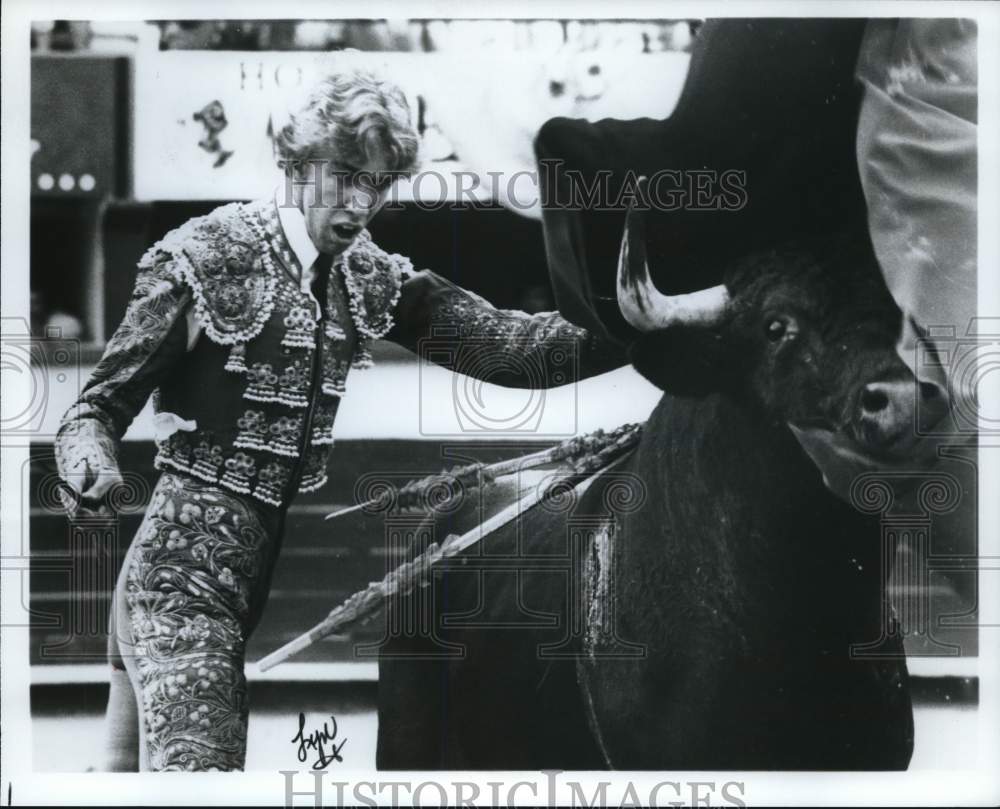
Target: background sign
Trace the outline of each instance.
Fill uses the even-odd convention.
[[[553,116],[600,118],[666,117],[673,108],[686,75],[688,54],[673,52],[647,54],[624,48],[577,50],[569,47],[551,51],[464,51],[433,53],[174,51],[143,52],[136,58],[135,195],[138,200],[221,200],[253,198],[274,186],[276,171],[272,139],[320,76],[355,65],[372,66],[403,87],[422,135],[423,169],[440,171],[447,183],[423,180],[418,192],[438,200],[443,192],[453,197],[454,170],[471,170],[484,178],[483,188],[503,188],[506,183],[488,179],[487,172],[500,172],[504,179],[519,171],[534,171],[532,140],[539,126]],[[397,190],[401,199],[411,193],[409,186]]]

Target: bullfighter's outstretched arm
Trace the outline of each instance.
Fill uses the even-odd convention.
[[[607,372],[629,363],[624,348],[570,323],[554,311],[535,314],[496,308],[483,298],[432,272],[424,271],[405,273],[400,297],[395,313],[395,325],[386,338],[409,349],[422,358],[462,374],[503,386],[521,388],[552,388]]]
[[[107,345],[105,351],[79,397],[63,417],[55,441],[55,454],[60,477],[89,500],[98,500],[118,477],[118,451],[120,439],[166,373],[185,352],[188,332],[186,314],[192,303],[191,290],[181,282],[169,256],[147,254],[140,266],[132,296],[122,321]]]

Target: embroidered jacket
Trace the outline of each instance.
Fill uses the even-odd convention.
[[[56,442],[57,463],[64,478],[86,461],[92,469],[117,467],[117,443],[151,394],[158,419],[172,431],[159,441],[155,467],[180,471],[279,508],[287,506],[296,492],[316,489],[324,484],[334,422],[349,370],[371,365],[370,343],[385,336],[439,364],[468,375],[509,386],[550,387],[607,371],[626,362],[620,348],[602,343],[552,312],[533,316],[497,308],[429,271],[415,272],[407,258],[378,249],[365,230],[335,261],[323,307],[299,283],[303,270],[285,238],[273,200],[226,205],[169,233],[140,259],[134,292],[125,316],[80,397],[64,417]],[[190,334],[188,313],[192,312],[199,333]]]

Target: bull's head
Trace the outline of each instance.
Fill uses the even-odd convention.
[[[866,453],[904,455],[913,443],[917,413],[933,422],[943,414],[945,399],[936,384],[919,383],[895,351],[902,324],[901,313],[887,290],[868,239],[837,238],[822,245],[793,246],[745,258],[725,270],[723,285],[687,294],[664,295],[651,280],[645,247],[643,214],[633,206],[628,215],[618,266],[617,297],[624,318],[643,335],[633,344],[632,361],[637,370],[660,388],[678,395],[701,395],[722,390],[752,401],[774,420],[829,430],[850,436]]]

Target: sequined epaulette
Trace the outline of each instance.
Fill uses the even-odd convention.
[[[179,280],[190,287],[194,296],[196,317],[209,338],[218,344],[231,345],[245,343],[260,333],[274,309],[275,271],[262,227],[258,219],[246,205],[234,203],[219,208],[207,215],[193,219],[168,234],[148,250],[139,263],[140,270],[155,263],[163,253],[175,259],[172,265]]]
[[[394,327],[393,312],[399,299],[403,280],[414,272],[412,265],[406,257],[384,251],[373,242],[368,231],[364,229],[341,257],[341,264],[348,293],[348,303],[360,343],[355,367],[365,367],[370,364],[369,343],[384,336]]]

